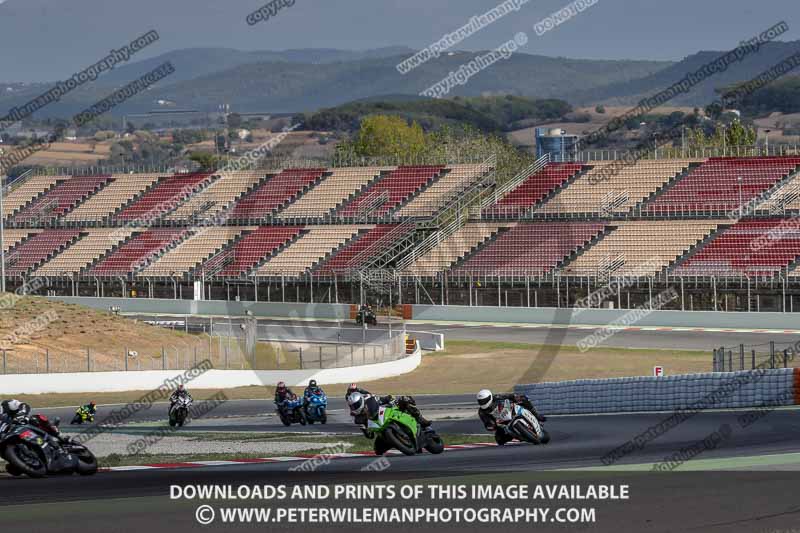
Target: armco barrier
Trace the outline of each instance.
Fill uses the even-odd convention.
[[[401,375],[412,371],[418,367],[421,361],[421,350],[417,349],[415,353],[400,360],[361,366],[313,370],[260,371],[244,370],[209,370],[192,381],[191,389],[211,389],[215,390],[246,386],[273,385],[280,381],[284,381],[291,386],[306,386],[311,378],[323,385],[368,381]],[[183,372],[178,370],[166,371],[148,371],[44,374],[0,375],[0,389],[5,394],[87,393],[154,390],[168,379],[172,379]]]
[[[582,414],[657,411],[671,411],[699,406],[703,409],[748,408],[767,405],[775,406],[800,404],[800,368],[724,373],[707,373],[657,377],[636,377],[590,380],[580,380],[519,385],[515,386],[515,392],[527,395],[538,410],[545,414]]]

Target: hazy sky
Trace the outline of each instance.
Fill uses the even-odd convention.
[[[0,80],[55,79],[72,73],[76,67],[93,62],[107,50],[154,28],[163,38],[138,57],[143,58],[178,48],[215,46],[245,49],[333,48],[362,49],[394,45],[423,47],[501,2],[498,0],[299,0],[273,18],[251,27],[244,21],[248,13],[265,4],[265,0],[7,0],[0,5],[0,43],[4,48],[0,63]],[[800,40],[800,1],[791,0],[601,0],[571,20],[538,38],[533,31],[534,24],[570,2],[566,0],[531,0],[519,10],[465,40],[459,47],[470,50],[492,48],[511,38],[516,32],[525,31],[532,37],[523,52],[546,55],[586,58],[680,59],[699,50],[727,50],[782,19],[792,27],[780,40]]]

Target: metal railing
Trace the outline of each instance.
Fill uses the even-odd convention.
[[[800,366],[800,362],[796,356],[798,346],[794,343],[778,343],[771,341],[767,343],[752,345],[739,344],[735,347],[724,347],[714,348],[712,352],[712,372],[731,372],[760,369],[794,368]]]

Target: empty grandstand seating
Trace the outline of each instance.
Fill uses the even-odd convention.
[[[209,174],[203,173],[194,173],[190,174],[178,174],[161,180],[143,195],[135,199],[131,204],[124,208],[114,218],[121,221],[140,221],[147,224],[162,217],[174,209],[187,198],[205,184],[209,179]]]
[[[690,172],[672,186],[667,188],[644,207],[643,211],[655,215],[686,214],[703,214],[722,213],[732,211],[763,193],[791,173],[795,172],[800,164],[800,157],[749,157],[743,158],[721,157],[710,159]]]
[[[3,204],[3,211],[2,215],[4,219],[20,209],[40,195],[46,192],[58,182],[66,180],[71,176],[38,175],[34,175],[24,179],[21,183],[14,183],[10,188],[10,192],[4,195]]]
[[[484,177],[491,170],[484,165],[478,164],[471,164],[467,165],[450,165],[438,180],[397,211],[397,216],[404,217],[427,217],[445,207],[446,203]]]
[[[79,273],[132,234],[133,230],[125,228],[93,228],[83,231],[81,238],[72,245],[36,270],[34,274],[38,276],[49,276],[54,277],[68,275],[73,275]]]
[[[183,276],[207,259],[220,251],[234,239],[240,236],[243,231],[256,229],[252,227],[243,227],[222,226],[199,228],[196,232],[190,231],[190,236],[184,240],[176,247],[168,251],[157,259],[140,273],[141,276],[148,277]]]
[[[7,251],[14,246],[30,235],[41,232],[41,229],[14,229],[6,228],[3,233],[3,249]]]
[[[394,170],[371,186],[362,194],[358,196],[338,211],[337,215],[342,217],[360,219],[367,217],[380,217],[385,215],[422,189],[433,182],[441,173],[444,168],[443,166],[401,166]]]
[[[537,223],[521,223],[503,232],[460,262],[452,269],[453,273],[463,275],[492,275],[523,276],[544,274],[554,269],[570,255],[587,244],[605,229],[602,223],[585,222],[563,223],[535,222]]]
[[[119,174],[113,176],[114,180],[98,192],[79,205],[64,217],[65,221],[71,223],[96,223],[103,222],[120,208],[129,203],[135,198],[140,195],[162,177],[155,174]]]
[[[617,168],[616,164],[601,163],[596,165],[548,200],[536,210],[536,214],[557,215],[569,215],[580,213],[602,216],[626,213],[649,197],[655,192],[697,162],[693,160],[670,159],[666,160],[640,160],[633,164],[626,164]]]
[[[562,274],[577,276],[627,276],[634,277],[655,275],[686,253],[694,246],[710,235],[724,221],[702,220],[698,221],[688,220],[640,221],[614,222],[616,228],[578,256],[563,268]]]
[[[320,275],[332,275],[347,272],[356,269],[368,259],[363,253],[368,249],[374,249],[380,246],[391,232],[399,226],[392,224],[375,225],[371,229],[362,230],[335,253],[317,267],[314,272]]]
[[[492,206],[484,210],[484,215],[490,217],[506,217],[519,216],[541,201],[554,190],[560,187],[583,168],[582,164],[568,163],[548,163],[543,169],[528,178],[504,197],[500,199]]]
[[[60,182],[44,194],[38,197],[11,218],[10,223],[16,225],[34,225],[45,224],[61,216],[72,209],[80,202],[102,188],[111,180],[111,176],[78,176]]]
[[[265,178],[267,172],[261,171],[225,171],[218,173],[219,178],[206,188],[193,196],[174,211],[165,216],[165,220],[178,223],[185,223],[200,220],[208,220],[217,216],[239,198]]]
[[[671,270],[672,274],[694,276],[770,276],[793,265],[800,254],[800,230],[795,220],[785,218],[771,218],[759,220],[743,220],[720,232],[694,253],[682,260]]]
[[[383,173],[387,173],[396,167],[353,167],[351,168],[336,168],[330,169],[330,176],[308,192],[300,197],[297,201],[289,205],[279,214],[279,218],[286,219],[296,218],[315,219],[320,219],[329,214],[338,206],[357,194],[370,183]]]
[[[102,258],[87,271],[90,276],[126,276],[130,273],[134,273],[144,267],[159,254],[183,238],[187,231],[186,229],[166,228],[152,228],[145,231],[138,233]]]
[[[357,233],[361,227],[352,225],[336,225],[334,226],[321,226],[305,228],[309,230],[284,250],[270,259],[257,270],[257,275],[270,276],[279,276],[296,277],[309,271],[318,263],[340,247]]]
[[[446,270],[459,259],[496,234],[500,229],[499,224],[485,223],[468,223],[454,232],[423,256],[417,259],[406,269],[407,272],[422,276],[431,276]],[[515,223],[510,223],[505,226],[513,226]]]
[[[8,275],[23,275],[36,267],[74,242],[80,236],[80,231],[76,229],[48,229],[32,235],[15,246],[6,255],[6,271]]]
[[[248,274],[250,270],[257,266],[268,257],[299,236],[302,228],[289,226],[261,226],[245,235],[229,247],[212,257],[201,266],[199,271],[223,277],[237,277]]]
[[[234,205],[228,214],[228,218],[232,220],[257,222],[274,215],[282,207],[297,197],[323,178],[325,168],[308,168],[306,169],[285,169],[279,173],[269,177],[266,181],[252,192],[241,199]]]

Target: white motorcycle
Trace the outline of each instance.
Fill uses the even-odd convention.
[[[544,430],[538,419],[528,410],[522,406],[511,402],[510,400],[505,400],[498,410],[499,412],[496,417],[497,425],[504,428],[508,436],[523,442],[528,442],[534,444],[545,444],[549,442],[550,436],[548,432]]]

